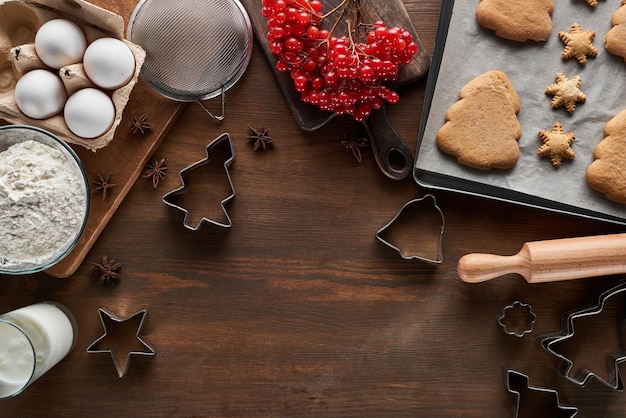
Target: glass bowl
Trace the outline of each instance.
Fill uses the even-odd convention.
[[[89,182],[83,166],[78,156],[64,141],[47,131],[36,127],[23,125],[0,126],[0,274],[28,274],[43,271],[61,261],[76,245],[85,227],[89,210]]]

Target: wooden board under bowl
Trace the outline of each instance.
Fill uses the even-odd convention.
[[[77,270],[91,248],[135,182],[142,173],[145,166],[186,104],[167,99],[155,93],[140,80],[134,87],[124,112],[123,119],[116,131],[114,139],[105,147],[93,152],[79,145],[72,145],[82,162],[93,190],[93,182],[98,179],[98,174],[105,176],[111,174],[111,182],[118,185],[109,192],[108,198],[103,201],[101,195],[92,191],[90,208],[86,227],[77,244],[69,254],[57,264],[46,270],[48,274],[61,278],[69,277]],[[133,118],[139,118],[144,114],[153,127],[144,134],[131,132],[130,125]]]

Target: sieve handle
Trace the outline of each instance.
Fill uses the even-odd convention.
[[[196,101],[205,111],[207,113],[213,118],[218,121],[222,121],[225,117],[225,88],[222,84],[220,93],[221,99],[221,114],[217,115],[210,110],[202,101],[200,98],[196,98]]]
[[[393,127],[387,117],[384,105],[382,108],[373,111],[363,122],[369,137],[375,159],[382,172],[388,177],[395,180],[401,180],[405,178],[412,172],[413,164],[413,160],[410,152],[406,144]]]

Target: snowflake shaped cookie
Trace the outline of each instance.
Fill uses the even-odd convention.
[[[582,103],[586,101],[586,95],[579,89],[582,79],[580,75],[575,76],[571,79],[569,79],[562,73],[558,72],[555,77],[556,83],[551,85],[546,88],[545,93],[554,96],[551,103],[551,107],[555,109],[561,106],[565,107],[567,111],[571,114],[575,111],[576,103]]]
[[[543,145],[538,149],[537,154],[543,156],[549,156],[554,167],[558,168],[560,166],[563,159],[575,159],[575,153],[571,147],[571,145],[575,138],[574,132],[564,133],[563,128],[560,122],[555,122],[551,132],[544,130],[539,130],[539,136],[543,143]]]
[[[571,27],[571,32],[559,32],[559,37],[566,45],[562,53],[562,59],[568,59],[574,56],[580,64],[585,64],[587,60],[587,56],[597,57],[598,52],[592,43],[595,36],[595,31],[591,30],[583,31],[581,27],[578,23],[573,23]]]
[[[590,6],[595,8],[598,5],[598,1],[596,0],[586,0],[587,4]]]

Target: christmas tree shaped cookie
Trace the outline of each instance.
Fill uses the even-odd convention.
[[[520,42],[530,40],[539,42],[547,40],[552,32],[552,21],[551,17],[554,7],[554,0],[481,0],[476,11],[476,19],[482,27],[495,31],[496,35],[502,38]]]
[[[589,185],[594,189],[604,194],[607,199],[620,203],[626,204],[626,173],[623,168],[626,167],[626,110],[623,110],[606,124],[604,131],[605,136],[603,140],[599,142],[594,151],[594,156],[595,160],[588,168],[586,174],[586,178]]]
[[[624,0],[622,0],[622,6],[615,11],[611,20],[612,27],[606,35],[604,39],[605,48],[611,53],[615,55],[620,56],[626,60],[626,4]]]
[[[455,157],[460,164],[482,170],[511,168],[515,165],[519,157],[518,141],[521,136],[521,126],[517,118],[520,107],[519,97],[506,74],[498,69],[481,74],[468,83],[460,90],[460,99],[449,108],[446,114],[447,121],[439,130],[437,136],[437,144],[440,150]]]

